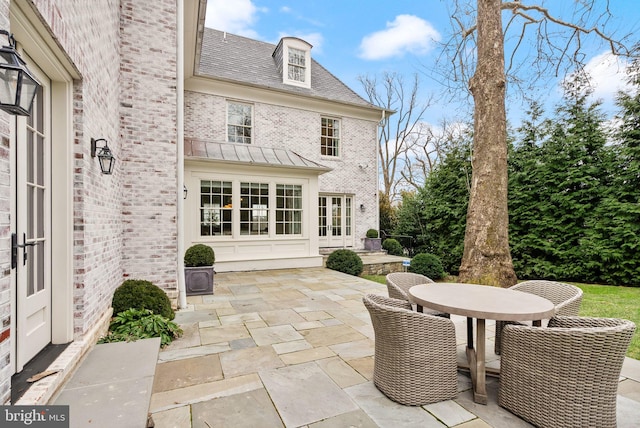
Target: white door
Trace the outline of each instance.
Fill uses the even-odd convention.
[[[329,196],[319,196],[319,247],[349,247],[353,246],[352,227],[352,198],[344,195],[333,195]]]
[[[43,85],[36,95],[31,115],[27,117],[15,116],[15,139],[12,143],[12,150],[15,150],[15,218],[13,240],[13,256],[12,264],[15,268],[16,310],[16,371],[21,371],[24,365],[30,360],[51,341],[51,244],[50,240],[51,218],[51,188],[49,114],[50,91],[48,81],[33,65],[29,64],[30,69]]]

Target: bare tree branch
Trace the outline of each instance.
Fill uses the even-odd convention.
[[[407,168],[408,157],[404,155],[421,141],[415,138],[420,132],[419,125],[425,112],[431,103],[430,98],[422,102],[418,99],[420,82],[418,74],[414,75],[411,84],[406,84],[403,77],[395,73],[384,73],[379,81],[377,77],[359,76],[358,79],[362,85],[370,102],[386,109],[395,111],[394,115],[386,119],[380,128],[380,145],[378,149],[381,165],[382,185],[381,194],[389,203],[399,200],[401,190],[406,187],[406,181],[403,181],[400,172]]]

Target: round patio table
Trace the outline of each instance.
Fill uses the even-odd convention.
[[[489,319],[505,321],[533,321],[533,325],[541,326],[541,319],[551,318],[555,312],[554,304],[550,301],[537,295],[509,289],[482,285],[457,283],[432,283],[414,286],[409,289],[409,294],[416,304],[443,312],[467,317],[467,346],[466,353],[469,364],[474,393],[474,401],[483,404],[487,404],[485,357],[485,320]],[[474,349],[472,319],[476,318],[476,346]]]

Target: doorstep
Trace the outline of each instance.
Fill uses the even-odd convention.
[[[160,338],[138,340],[133,342],[118,342],[95,345],[52,404],[70,406],[70,427],[83,428],[89,426],[97,428],[101,427],[138,428],[147,426],[148,412],[160,346]]]

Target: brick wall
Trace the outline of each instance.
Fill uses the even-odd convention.
[[[123,235],[123,248],[122,255],[124,274],[126,278],[146,279],[167,290],[176,290],[177,236],[177,197],[182,195],[182,189],[177,190],[176,126],[176,0],[160,0],[151,2],[135,0],[123,0],[121,8],[121,87],[120,106],[123,180],[124,194],[122,207]]]
[[[4,113],[0,112],[0,403],[6,403],[10,396],[11,365],[10,354],[12,343],[10,335],[11,314],[10,241],[11,232],[10,225],[10,174],[9,115]],[[9,0],[0,0],[0,28],[9,29]]]
[[[306,158],[332,168],[331,172],[319,176],[319,187],[321,192],[354,193],[354,245],[358,248],[364,247],[362,239],[369,228],[377,228],[377,122],[338,114],[330,116],[341,119],[341,155],[338,159],[320,155],[321,113],[258,102],[252,102],[254,109],[253,143],[259,146],[289,149]],[[216,141],[226,141],[226,98],[187,90],[185,94],[185,137]],[[365,212],[360,212],[360,204],[365,204]]]

